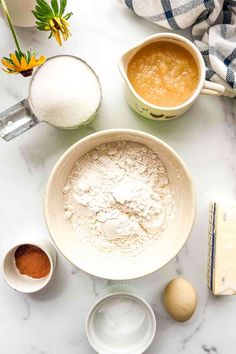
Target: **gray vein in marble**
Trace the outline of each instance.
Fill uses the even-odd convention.
[[[205,314],[209,300],[210,299],[209,294],[208,294],[206,302],[203,309],[202,310],[201,314],[201,318],[199,322],[192,332],[192,333],[184,337],[180,342],[182,345],[180,349],[178,350],[180,351],[184,350],[189,342],[196,334],[198,332],[201,330],[202,326],[205,321]]]
[[[82,334],[75,340],[73,339],[69,339],[68,342],[74,347],[78,347],[82,342],[86,340],[87,342],[87,339],[84,335],[84,333],[80,333]]]
[[[195,328],[193,332],[189,335],[185,337],[184,338],[181,342],[182,345],[179,351],[181,351],[185,349],[189,341],[194,337],[197,332],[201,330],[203,322],[204,322],[204,317],[200,322]]]
[[[186,255],[187,257],[188,253],[188,245],[186,245],[185,247],[184,245],[183,251],[184,255]]]
[[[222,97],[224,98],[221,98],[222,107],[225,114],[225,116],[224,117],[226,122],[231,123],[235,123],[235,130],[236,128],[236,100],[234,99],[228,98]],[[236,131],[235,132],[236,134]]]
[[[177,275],[181,275],[183,273],[183,269],[181,264],[180,263],[180,258],[178,254],[175,258],[174,263],[177,265],[176,270]]]
[[[19,149],[22,156],[27,166],[27,168],[30,174],[33,175],[35,171],[35,168],[39,168],[43,170],[45,166],[45,163],[40,151],[41,150],[35,149],[31,146],[21,146]]]
[[[105,288],[107,288],[108,284],[108,280],[104,279],[99,279],[99,282],[97,278],[91,275],[88,275],[91,280],[92,286],[93,295],[96,297],[100,295]]]
[[[164,332],[164,331],[172,326],[174,326],[176,322],[174,321],[166,311],[164,312],[159,311],[158,308],[158,304],[150,304],[153,309],[153,310],[158,321],[159,329],[160,330]]]
[[[178,267],[177,267],[176,270],[177,275],[182,275],[182,271],[183,273],[182,268]]]
[[[89,277],[91,278],[92,285],[93,293],[95,296],[98,296],[100,292],[101,291],[97,289],[96,282],[93,276]]]
[[[30,304],[28,299],[26,297],[24,300],[25,306],[25,310],[26,310],[24,315],[23,317],[23,321],[27,321],[30,317]]]
[[[211,353],[217,354],[218,352],[217,348],[215,346],[211,346],[211,347],[207,345],[203,344],[205,345],[202,345],[202,348],[204,352],[212,354]]]
[[[178,264],[180,261],[179,255],[176,255],[174,262]]]
[[[38,348],[38,347],[34,345],[30,347],[28,351],[27,349],[27,354],[50,354],[52,353],[48,347],[48,346],[42,349],[43,348]]]
[[[78,274],[79,273],[79,269],[75,267],[73,267],[71,271],[71,274],[74,275]]]

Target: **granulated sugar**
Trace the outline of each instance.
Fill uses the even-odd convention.
[[[39,68],[32,82],[30,93],[30,100],[35,113],[40,120],[45,121],[55,126],[63,128],[72,128],[87,123],[96,112],[99,106],[101,98],[101,91],[99,82],[95,74],[89,66],[80,59],[69,56],[60,56],[47,60],[45,64]]]
[[[168,225],[174,214],[173,203],[173,194],[170,186],[166,169],[157,154],[144,145],[131,142],[116,142],[114,143],[102,144],[82,157],[75,165],[64,189],[64,201],[65,217],[72,225],[81,240],[87,242],[101,251],[106,253],[119,254],[136,255],[143,250],[160,236]]]

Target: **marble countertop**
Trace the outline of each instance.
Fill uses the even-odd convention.
[[[208,202],[218,196],[236,197],[236,119],[235,100],[231,99],[202,96],[191,109],[183,117],[167,122],[158,122],[150,121],[135,114],[126,104],[122,90],[122,80],[117,69],[117,59],[120,54],[136,42],[148,35],[165,30],[157,26],[135,17],[116,0],[98,0],[74,1],[70,0],[69,4],[75,14],[72,19],[72,29],[73,37],[61,49],[52,41],[47,41],[47,34],[38,32],[33,29],[19,29],[18,33],[22,43],[27,48],[31,47],[48,56],[63,53],[75,54],[86,60],[97,72],[101,80],[104,98],[102,108],[98,115],[89,126],[73,131],[63,131],[41,124],[11,142],[0,141],[0,162],[1,166],[0,181],[0,213],[1,227],[0,248],[1,258],[8,247],[28,236],[29,241],[39,236],[49,237],[46,229],[43,212],[43,193],[49,173],[60,155],[78,139],[96,131],[111,128],[132,128],[150,133],[162,139],[173,147],[185,161],[194,179],[197,195],[197,213],[193,231],[185,247],[174,260],[158,272],[140,279],[126,282],[134,287],[153,307],[157,320],[157,333],[153,343],[146,354],[199,354],[203,353],[220,354],[235,354],[236,301],[234,297],[213,297],[207,288],[206,278],[207,264]],[[84,322],[89,308],[101,290],[114,282],[93,277],[75,268],[59,254],[55,275],[48,287],[39,293],[30,296],[14,292],[0,277],[0,302],[1,306],[0,327],[0,353],[5,354],[94,354],[85,335]],[[187,323],[176,323],[168,316],[163,307],[161,297],[163,288],[170,279],[179,275],[185,277],[193,283],[197,289],[199,303],[193,319]],[[28,80],[18,76],[10,76],[0,71],[0,109],[4,110],[26,96]],[[14,49],[11,37],[6,24],[0,18],[1,55],[6,55]],[[183,33],[189,37],[189,32]]]

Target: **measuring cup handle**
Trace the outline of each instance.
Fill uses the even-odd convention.
[[[222,85],[215,83],[207,81],[206,82],[205,80],[204,85],[201,91],[201,94],[206,95],[211,95],[220,96],[224,95],[225,91],[225,87]]]
[[[7,141],[9,141],[13,139],[29,129],[36,125],[40,122],[34,114],[29,106],[27,98],[25,99],[1,113],[0,114],[0,137]]]

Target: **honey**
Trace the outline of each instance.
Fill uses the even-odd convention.
[[[150,44],[142,48],[134,55],[129,64],[127,74],[130,81],[135,91],[146,101],[154,105],[165,107],[172,107],[180,105],[189,99],[193,94],[199,82],[199,72],[197,64],[194,58],[189,52],[188,50],[172,42],[162,41],[158,41],[158,42]]]

